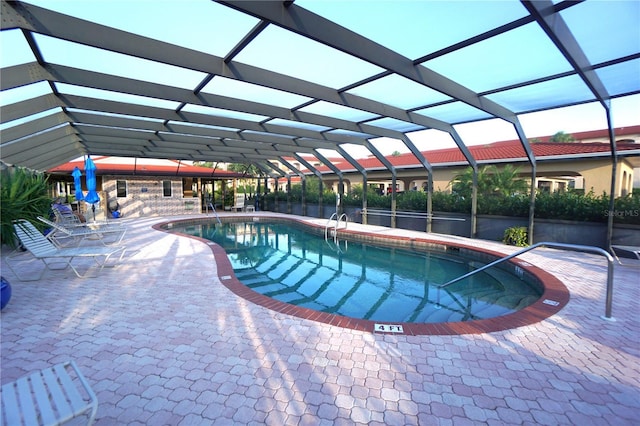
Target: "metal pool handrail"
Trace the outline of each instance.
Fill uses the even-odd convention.
[[[484,266],[438,286],[439,290],[448,286],[505,261],[506,261],[539,247],[544,247],[568,249],[579,251],[591,252],[603,255],[607,259],[608,265],[605,310],[605,315],[600,317],[606,320],[615,321],[611,316],[612,306],[613,280],[613,273],[614,259],[608,252],[598,247],[551,242],[541,242],[527,247],[512,254],[499,259]]]
[[[341,214],[338,218],[337,212],[332,214],[330,218],[328,220],[325,227],[325,241],[328,240],[328,230],[332,220],[336,217],[336,224],[335,224],[333,237],[335,243],[337,240],[337,232],[340,222],[340,221],[344,219],[345,226],[344,229],[347,229],[348,223],[348,217],[345,213]]]
[[[211,202],[209,202],[206,207],[206,213],[208,216],[208,211],[210,207],[217,220],[218,224],[222,224],[221,220],[214,206]]]

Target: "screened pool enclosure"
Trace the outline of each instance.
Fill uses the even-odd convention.
[[[613,177],[618,159],[613,128],[617,102],[640,95],[640,2],[633,1],[216,1],[196,0],[181,2],[92,2],[2,1],[1,144],[3,162],[43,171],[84,155],[99,155],[255,164],[265,176],[304,175],[292,165],[291,158],[310,163],[327,163],[327,153],[343,157],[366,176],[355,160],[357,148],[378,158],[396,176],[380,145],[387,140],[400,141],[422,164],[427,177],[434,169],[420,151],[428,148],[431,135],[444,135],[458,147],[476,174],[479,166],[466,145],[469,123],[499,123],[519,139],[535,178],[536,164],[523,118],[533,113],[563,107],[596,104],[610,132]],[[529,223],[533,226],[533,190]]]

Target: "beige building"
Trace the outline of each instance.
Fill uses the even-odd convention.
[[[598,195],[611,192],[612,159],[607,130],[573,133],[574,141],[564,143],[548,141],[550,137],[540,138],[530,144],[536,160],[536,187],[541,191],[562,191],[570,188],[583,189],[587,192],[592,191]],[[634,176],[640,176],[640,125],[615,129],[618,158],[616,168],[616,197],[629,195],[634,189]],[[522,177],[531,178],[531,167],[520,141],[512,140],[468,148],[480,167],[491,164],[510,164],[519,168]],[[433,168],[433,186],[436,191],[450,191],[450,181],[469,165],[458,148],[422,152]],[[426,188],[428,177],[427,171],[410,153],[386,157],[396,170],[396,191],[418,190]],[[357,160],[367,172],[367,183],[386,193],[391,192],[392,174],[375,156]],[[341,158],[330,160],[342,173],[345,191],[349,191],[351,185],[362,185],[363,178],[353,165]],[[338,191],[339,178],[326,166],[316,161],[312,164],[323,174],[323,182]],[[293,159],[290,163],[307,174],[311,171]],[[282,178],[279,183],[280,189],[287,181]],[[271,190],[274,183],[269,183]]]

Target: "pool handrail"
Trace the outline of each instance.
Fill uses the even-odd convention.
[[[506,261],[537,248],[542,247],[569,249],[576,251],[591,252],[603,255],[607,260],[608,265],[607,276],[606,298],[605,305],[605,315],[600,317],[606,320],[615,321],[611,316],[612,306],[613,281],[614,265],[614,260],[610,253],[603,249],[595,246],[578,245],[565,243],[549,242],[539,242],[497,260],[447,282],[438,286],[439,290],[498,264]]]
[[[206,213],[208,216],[208,213],[210,207],[217,220],[218,224],[222,224],[221,220],[216,210],[214,205],[210,202],[208,202],[206,206]]]
[[[338,212],[334,212],[330,217],[327,222],[325,228],[325,241],[329,240],[328,239],[328,230],[332,220],[336,217],[336,223],[334,229],[333,238],[335,243],[337,240],[337,233],[340,222],[344,219],[345,226],[344,229],[347,229],[348,223],[348,217],[346,213],[342,213],[338,218]]]

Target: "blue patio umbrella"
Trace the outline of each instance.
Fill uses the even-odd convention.
[[[75,197],[77,201],[80,201],[84,199],[84,195],[82,191],[81,184],[81,179],[82,173],[78,167],[75,167],[72,173],[70,174],[73,176],[74,180],[75,193]]]
[[[84,197],[84,201],[92,205],[93,217],[95,222],[95,203],[99,203],[100,198],[96,191],[97,185],[95,171],[96,173],[96,168],[95,164],[91,158],[88,155],[85,164],[86,183],[88,191],[87,195]]]

